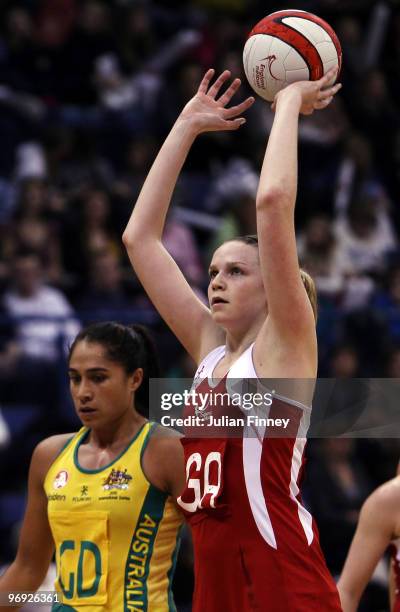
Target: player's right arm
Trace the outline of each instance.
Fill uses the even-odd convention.
[[[256,198],[257,228],[261,271],[268,303],[268,317],[257,338],[254,349],[254,356],[257,369],[261,376],[275,377],[282,376],[282,370],[287,378],[315,378],[317,363],[317,344],[314,314],[300,275],[295,232],[295,209],[298,179],[298,134],[300,114],[311,114],[314,110],[325,108],[332,100],[341,85],[329,87],[328,83],[335,76],[334,71],[330,71],[318,81],[300,81],[287,86],[278,93],[273,104],[275,115],[265,154]],[[266,359],[265,355],[272,352],[273,359]]]
[[[369,581],[378,562],[382,556],[397,530],[396,520],[400,498],[400,492],[398,484],[393,480],[374,491],[363,505],[358,524],[338,585],[343,612],[356,612],[361,596]]]
[[[28,481],[28,497],[27,506],[20,535],[17,554],[14,561],[0,578],[0,593],[28,591],[36,591],[43,581],[45,577],[54,552],[54,544],[47,516],[47,500],[43,486],[45,477],[50,466],[66,441],[70,438],[72,434],[65,434],[46,439],[37,446],[32,456]],[[0,605],[0,612],[7,612],[13,609],[15,610],[22,606],[8,607]]]
[[[245,121],[239,117],[254,101],[251,97],[235,107],[225,108],[240,85],[239,79],[234,80],[223,95],[216,99],[220,89],[231,75],[227,70],[209,87],[215,71],[209,70],[204,77],[196,94],[183,110],[163,145],[146,179],[123,236],[123,240],[133,267],[139,279],[157,310],[192,357],[198,363],[204,354],[217,345],[220,332],[213,321],[209,310],[195,295],[174,261],[163,246],[162,237],[166,217],[176,182],[188,153],[196,137],[204,131],[236,130]]]

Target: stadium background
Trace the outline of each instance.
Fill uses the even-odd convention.
[[[147,323],[155,333],[165,376],[191,376],[194,367],[153,309],[132,272],[122,246],[121,235],[141,185],[160,144],[186,101],[192,96],[206,67],[229,68],[235,76],[243,76],[241,54],[246,34],[261,17],[287,4],[253,0],[195,0],[180,2],[73,0],[2,0],[0,10],[0,401],[3,419],[0,423],[0,565],[12,560],[25,499],[27,467],[33,447],[44,436],[77,428],[68,395],[65,371],[66,347],[81,325],[93,320],[112,319]],[[342,92],[328,110],[302,119],[300,131],[300,176],[296,220],[301,264],[316,278],[319,294],[320,376],[350,380],[359,377],[400,378],[400,7],[398,1],[338,0],[290,1],[290,7],[313,11],[334,26],[343,48]],[[240,132],[203,135],[193,147],[177,187],[165,234],[165,243],[200,296],[205,297],[207,263],[215,244],[235,235],[255,231],[254,200],[260,164],[273,117],[263,100],[257,100]],[[374,487],[395,474],[400,448],[398,439],[323,439],[310,442],[305,499],[317,519],[328,564],[335,576],[340,572],[363,500]],[[186,536],[177,572],[175,591],[179,611],[190,610],[192,582],[190,545]],[[363,602],[363,612],[387,610],[385,590],[386,566],[382,564]],[[245,82],[240,96],[251,92]]]

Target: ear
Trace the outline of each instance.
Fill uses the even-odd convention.
[[[140,386],[143,380],[143,369],[141,368],[137,368],[133,373],[131,376],[131,391],[135,392]]]

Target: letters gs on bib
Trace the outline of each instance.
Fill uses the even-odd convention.
[[[282,10],[271,14],[260,21],[250,32],[244,48],[243,56],[244,70],[250,85],[257,94],[266,100],[272,102],[276,94],[288,84],[302,80],[318,80],[330,69],[338,66],[340,72],[342,61],[342,52],[339,40],[331,26],[322,19],[306,11],[294,10]]]

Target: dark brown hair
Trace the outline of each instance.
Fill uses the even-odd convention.
[[[143,380],[135,394],[135,406],[139,413],[148,417],[149,403],[149,379],[160,377],[160,368],[155,345],[146,328],[135,324],[128,326],[115,322],[98,322],[90,325],[81,330],[74,340],[70,348],[69,355],[70,361],[73,351],[78,343],[85,340],[90,343],[95,343],[100,345],[105,349],[107,358],[123,367],[127,374],[131,374],[138,368],[143,368]]]

